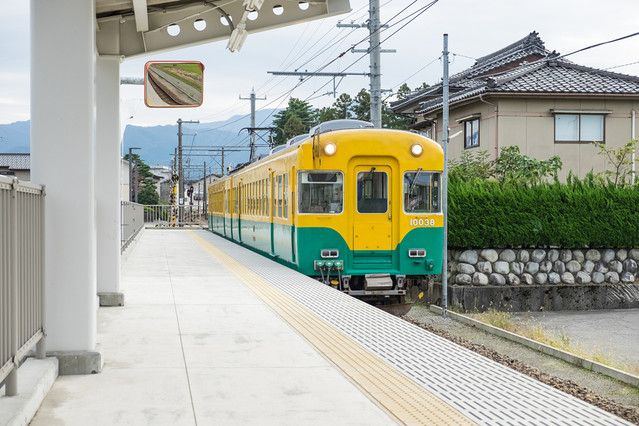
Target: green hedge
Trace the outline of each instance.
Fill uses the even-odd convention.
[[[614,186],[580,182],[545,184],[527,187],[510,184],[501,185],[495,181],[482,181],[468,182],[451,176],[448,194],[449,234],[448,243],[450,248],[546,247],[551,246],[566,248],[628,248],[639,247],[639,186],[620,188]]]

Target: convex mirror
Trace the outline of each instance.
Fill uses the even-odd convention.
[[[176,62],[166,61],[154,61],[145,63],[144,95],[146,107],[155,108],[196,107],[202,105],[203,99],[203,75],[204,67],[201,62],[189,61],[180,61]]]

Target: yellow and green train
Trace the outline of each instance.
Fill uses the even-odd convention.
[[[209,230],[258,252],[306,275],[315,277],[345,292],[366,300],[387,303],[401,303],[406,293],[406,278],[441,273],[443,245],[443,217],[441,207],[441,179],[444,160],[442,146],[431,140],[411,132],[372,128],[371,123],[355,120],[335,120],[318,125],[307,135],[301,135],[276,148],[268,155],[214,182],[208,187],[209,205]]]

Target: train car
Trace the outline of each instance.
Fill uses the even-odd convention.
[[[261,253],[306,275],[316,277],[326,284],[375,304],[404,304],[407,278],[441,273],[443,245],[443,216],[441,208],[441,179],[443,168],[443,149],[436,142],[411,132],[372,128],[372,124],[356,120],[337,120],[324,123],[276,148],[267,156],[240,168],[209,186],[209,230]]]

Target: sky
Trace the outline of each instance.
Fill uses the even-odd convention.
[[[547,49],[564,54],[631,34],[639,31],[639,11],[636,0],[539,0],[520,1],[506,0],[440,0],[422,14],[416,15],[431,0],[380,0],[381,23],[389,22],[389,27],[381,35],[383,49],[395,49],[396,53],[382,53],[382,90],[396,90],[405,81],[411,88],[441,82],[443,34],[448,33],[451,75],[473,65],[475,59],[500,49],[537,30]],[[363,24],[368,17],[368,0],[350,0],[352,13],[249,35],[241,49],[233,53],[226,49],[226,40],[125,61],[121,65],[121,77],[143,77],[143,65],[150,60],[195,60],[204,63],[204,102],[201,107],[184,109],[152,109],[145,106],[143,100],[143,86],[121,85],[121,125],[149,126],[175,123],[178,118],[203,122],[223,121],[235,115],[250,114],[250,102],[238,97],[248,97],[254,88],[257,97],[267,99],[257,101],[257,109],[285,108],[290,96],[307,101],[314,107],[330,106],[336,99],[326,93],[332,91],[333,84],[330,78],[314,77],[300,84],[298,77],[274,77],[266,71],[315,71],[332,62],[323,72],[369,73],[369,59],[365,55],[349,52],[335,61],[338,55],[359,42],[358,48],[367,48],[368,29],[336,28],[338,22]],[[30,118],[29,63],[29,1],[5,2],[0,10],[0,106],[0,125]],[[639,76],[639,35],[572,55],[566,58],[581,65]],[[353,95],[370,86],[366,76],[348,76],[339,85],[336,92]],[[386,92],[383,97],[394,101],[393,92]]]

